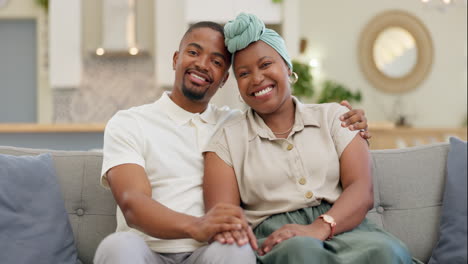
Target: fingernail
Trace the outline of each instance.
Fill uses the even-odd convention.
[[[350,130],[354,130],[354,126],[352,125],[350,125],[349,128]]]
[[[341,123],[342,126],[346,126],[346,123],[344,122]]]
[[[340,116],[340,118],[339,119],[343,121],[344,120],[344,116]]]

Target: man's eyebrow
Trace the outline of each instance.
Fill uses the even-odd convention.
[[[222,61],[227,61],[226,56],[225,58],[224,54],[217,52],[213,52],[213,55],[218,57],[222,57],[220,58],[224,60]]]
[[[219,57],[225,61],[227,60],[225,56],[223,56],[225,55],[219,52],[213,52],[212,54],[215,56]],[[196,48],[200,50],[204,50],[202,46],[196,43],[190,43],[186,46],[191,46]]]
[[[190,43],[186,46],[192,46],[198,49],[203,50],[203,47],[196,43]]]

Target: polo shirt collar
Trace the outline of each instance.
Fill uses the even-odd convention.
[[[314,110],[310,111],[310,108],[305,105],[299,101],[296,97],[293,97],[293,101],[295,105],[295,122],[293,126],[292,131],[297,132],[303,130],[305,126],[321,127],[320,120],[320,113]],[[273,133],[270,128],[266,125],[263,119],[251,108],[249,108],[246,113],[247,121],[249,125],[249,140],[253,140],[257,136],[271,140],[277,139]]]
[[[161,107],[166,114],[175,122],[179,125],[183,125],[187,123],[198,116],[204,122],[210,124],[216,124],[216,117],[213,108],[211,104],[208,105],[206,110],[202,113],[194,113],[187,111],[178,105],[169,97],[168,92],[164,92],[160,100]]]

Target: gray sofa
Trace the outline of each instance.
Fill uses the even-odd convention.
[[[446,161],[449,148],[448,142],[418,147],[394,150],[382,150],[372,151],[375,200],[375,206],[368,215],[375,223],[396,236],[406,243],[414,256],[426,262],[429,260],[433,248],[437,241],[444,183],[446,175]],[[5,147],[0,147],[0,153],[14,155],[32,155],[49,151],[53,156],[62,191],[74,234],[80,260],[85,264],[91,263],[96,249],[100,241],[106,236],[114,231],[116,225],[115,214],[116,205],[113,199],[111,192],[100,187],[99,180],[103,153],[95,152],[59,151]]]

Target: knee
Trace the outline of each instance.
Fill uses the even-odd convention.
[[[307,258],[308,255],[315,255],[315,256],[319,255],[319,252],[324,250],[323,247],[323,241],[310,237],[296,236],[282,242],[276,246],[278,250],[283,252],[283,254],[294,256],[303,256]]]
[[[403,243],[398,240],[384,239],[372,241],[372,249],[370,254],[372,258],[379,261],[379,263],[402,263],[400,264],[412,263],[412,259],[408,249]]]
[[[124,261],[129,258],[135,258],[138,256],[143,256],[145,250],[147,246],[143,239],[136,234],[129,232],[118,232],[110,235],[103,239],[103,240],[99,245],[96,251],[94,258],[94,263],[124,263]]]
[[[225,264],[234,263],[241,263],[252,264],[256,263],[256,257],[252,248],[249,243],[243,246],[239,246],[235,244],[230,245],[228,244],[223,244],[215,242],[209,246],[205,255],[208,259],[205,260],[201,263],[227,263]]]

